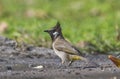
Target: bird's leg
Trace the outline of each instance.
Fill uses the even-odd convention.
[[[69,63],[66,61],[62,61],[62,65],[64,66],[61,67],[66,68],[73,62],[71,60]]]
[[[71,60],[70,62],[69,60],[68,66],[72,66],[71,65],[73,62],[73,60]]]
[[[62,65],[66,62],[62,60],[61,65],[62,63]]]
[[[61,68],[65,62],[65,61],[62,60],[61,63],[60,62],[58,68]]]

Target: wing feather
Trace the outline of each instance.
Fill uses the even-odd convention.
[[[57,50],[61,51],[65,51],[63,52],[74,55],[80,55],[80,51],[74,46],[73,47],[70,43],[63,39],[57,39],[54,44],[54,46]]]

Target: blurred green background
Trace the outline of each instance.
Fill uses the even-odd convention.
[[[57,21],[59,21],[63,30],[63,33],[66,39],[70,41],[76,46],[80,48],[84,51],[91,53],[97,52],[104,53],[112,52],[119,53],[120,49],[120,0],[0,0],[0,31],[1,35],[4,35],[12,39],[18,40],[18,42],[24,42],[38,46],[50,47],[51,45],[51,40],[48,34],[43,32],[44,30],[49,29],[55,25]]]

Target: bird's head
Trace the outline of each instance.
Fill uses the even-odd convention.
[[[44,30],[44,32],[50,33],[49,34],[51,37],[53,41],[58,37],[60,36],[63,37],[62,34],[62,30],[60,26],[60,23],[58,21],[57,23],[52,29],[48,30]]]

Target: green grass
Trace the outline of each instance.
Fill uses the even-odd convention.
[[[16,36],[18,39],[28,43],[31,43],[35,45],[44,46],[50,46],[50,42],[51,40],[48,34],[44,33],[43,31],[47,29],[49,29],[55,25],[57,21],[60,21],[63,31],[64,36],[73,43],[73,44],[78,45],[79,42],[84,41],[91,43],[82,49],[88,52],[98,52],[105,53],[113,51],[115,52],[119,52],[120,50],[120,42],[116,40],[116,32],[115,26],[120,26],[120,7],[120,1],[118,0],[0,0],[0,22],[5,21],[8,25],[8,29],[2,34],[8,37],[14,39],[15,39]],[[32,13],[29,16],[28,13]]]

